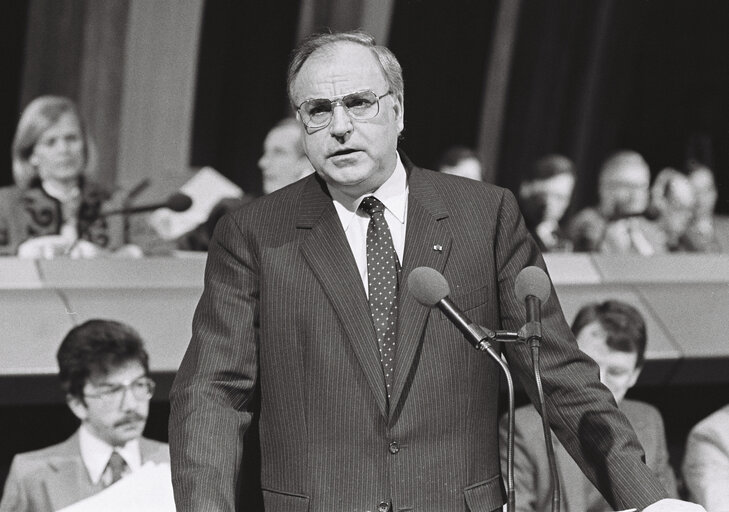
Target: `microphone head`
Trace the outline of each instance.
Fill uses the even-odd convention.
[[[187,195],[183,193],[175,193],[168,198],[166,202],[165,206],[171,210],[177,212],[181,212],[185,211],[191,207],[192,203],[192,199]]]
[[[434,269],[429,267],[419,267],[412,270],[408,277],[408,288],[418,302],[423,305],[429,307],[433,307],[441,300],[448,296],[450,292],[448,283],[444,276]]]
[[[516,278],[514,287],[516,296],[519,300],[524,301],[530,295],[537,297],[543,304],[549,298],[551,291],[551,284],[548,276],[541,268],[534,266],[529,266],[520,271]]]

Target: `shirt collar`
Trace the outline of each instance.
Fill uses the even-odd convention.
[[[356,216],[358,208],[363,198],[369,196],[374,196],[381,201],[389,212],[401,223],[405,222],[408,189],[407,180],[407,174],[399,154],[396,153],[396,166],[391,176],[374,192],[365,194],[355,199],[351,198],[332,187],[328,187],[335,207],[345,232]]]
[[[109,461],[109,459],[114,448],[94,435],[85,425],[81,425],[79,432],[79,438],[81,457],[93,484],[98,484]],[[138,438],[128,442],[122,447],[117,447],[116,450],[123,458],[128,466],[133,471],[141,467],[141,453]]]
[[[78,185],[68,188],[63,187],[56,183],[50,180],[40,182],[41,186],[47,195],[52,197],[62,203],[67,203],[78,199],[81,195],[81,191]]]

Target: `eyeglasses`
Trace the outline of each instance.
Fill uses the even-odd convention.
[[[87,398],[98,399],[107,403],[112,403],[121,404],[125,397],[127,391],[130,391],[133,397],[139,401],[148,400],[153,396],[155,388],[155,382],[149,377],[143,376],[131,382],[122,384],[103,384],[95,388],[96,393],[85,393],[83,397]]]
[[[337,99],[330,100],[325,98],[313,99],[307,100],[300,104],[297,110],[304,125],[309,128],[322,128],[330,124],[333,116],[334,109],[337,104],[341,105],[352,119],[357,120],[365,120],[373,118],[379,113],[379,100],[392,93],[391,90],[380,96],[369,90],[349,94]]]

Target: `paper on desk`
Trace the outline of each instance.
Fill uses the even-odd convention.
[[[197,172],[180,188],[180,192],[189,196],[193,200],[190,208],[183,212],[174,212],[166,208],[160,209],[150,214],[148,221],[159,235],[166,240],[172,240],[191,230],[207,220],[213,208],[223,198],[240,198],[243,194],[243,190],[227,178],[211,167],[204,167]]]
[[[128,475],[99,493],[62,509],[56,512],[175,512],[170,466],[169,464],[155,464],[149,461],[138,470]]]

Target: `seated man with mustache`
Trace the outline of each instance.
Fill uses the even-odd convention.
[[[88,320],[70,330],[62,342],[57,353],[61,383],[69,408],[81,422],[79,429],[68,439],[59,444],[35,451],[17,455],[12,463],[0,506],[1,512],[52,512],[100,492],[141,467],[146,462],[169,463],[168,445],[142,437],[155,385],[149,376],[148,355],[139,334],[129,326],[114,320]]]

